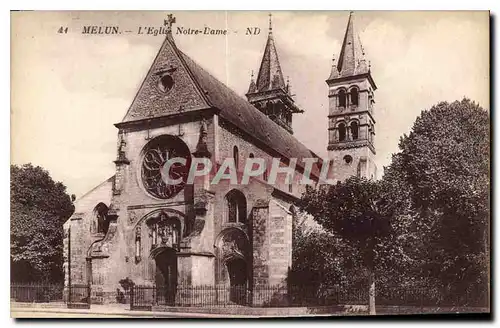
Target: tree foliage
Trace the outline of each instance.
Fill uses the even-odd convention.
[[[66,188],[62,183],[53,181],[48,172],[40,167],[35,167],[30,164],[21,166],[11,165],[11,182],[10,186],[11,200],[11,281],[60,281],[62,277],[62,254],[63,224],[71,215],[74,210],[70,197],[66,194]]]
[[[329,286],[342,284],[356,285],[358,279],[353,279],[355,272],[359,272],[361,267],[357,257],[343,257],[342,255],[349,252],[357,252],[354,248],[340,239],[320,228],[305,228],[303,224],[300,228],[294,229],[293,242],[293,262],[294,264],[289,276],[289,281],[293,285],[302,285],[306,284],[313,289],[318,289],[322,286]]]
[[[349,250],[339,256],[344,257],[360,257],[362,264],[369,270],[375,270],[380,287],[392,285],[407,288],[429,288],[452,297],[477,293],[474,298],[488,289],[489,265],[489,222],[490,204],[489,195],[490,143],[489,116],[487,111],[468,99],[451,103],[442,102],[423,112],[416,120],[409,134],[400,139],[399,152],[393,155],[391,165],[385,169],[383,179],[378,182],[355,178],[351,178],[335,186],[321,189],[308,189],[301,199],[301,209],[314,216],[315,220],[327,230],[347,242],[357,251]],[[342,252],[343,248],[335,248],[336,252]]]
[[[378,182],[356,177],[351,177],[344,182],[340,182],[327,188],[314,189],[310,188],[303,196],[301,200],[301,209],[314,217],[317,222],[329,232],[351,245],[357,250],[365,266],[372,269],[382,251],[384,240],[391,232],[390,218],[387,214],[387,202],[381,195],[381,189]]]
[[[384,183],[388,186],[397,187],[403,192],[393,198],[406,204],[398,209],[400,214],[397,224],[405,253],[414,263],[412,267],[415,275],[439,282],[442,286],[459,294],[478,286],[487,286],[489,235],[489,170],[490,160],[489,135],[489,114],[469,99],[449,103],[443,102],[422,113],[417,119],[409,135],[404,135],[399,142],[400,152],[394,155],[391,165],[387,168],[384,177]]]

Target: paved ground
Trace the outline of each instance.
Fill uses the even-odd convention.
[[[172,312],[135,311],[128,310],[127,307],[112,305],[92,305],[92,309],[70,309],[63,307],[54,307],[49,308],[41,307],[21,307],[11,306],[11,317],[14,318],[130,318],[134,317],[143,318],[258,318],[267,315],[246,315],[224,314],[198,313]]]
[[[233,309],[228,313],[221,313],[225,309],[187,308],[164,309],[166,311],[130,311],[127,304],[92,305],[91,309],[68,309],[64,303],[54,304],[11,303],[11,317],[14,318],[248,318],[277,317],[326,316],[367,315],[366,311],[347,311],[328,309],[330,311],[316,312],[303,311],[307,308],[261,308],[239,309],[248,314],[235,314],[234,310],[238,309]],[[403,307],[387,307],[378,309],[376,313],[380,315],[395,314],[422,314],[426,313],[430,314],[434,313],[489,313],[489,309],[477,308],[425,308]]]

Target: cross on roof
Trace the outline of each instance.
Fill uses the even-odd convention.
[[[164,26],[166,26],[167,33],[171,33],[172,29],[172,24],[176,22],[176,18],[171,14],[168,14],[167,17],[167,19],[164,19]]]

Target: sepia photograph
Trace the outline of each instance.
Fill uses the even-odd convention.
[[[469,315],[491,319],[491,214],[490,11],[11,11],[10,110],[10,312],[11,318],[211,318],[438,317]]]

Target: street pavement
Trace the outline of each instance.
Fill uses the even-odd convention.
[[[63,307],[29,307],[25,306],[21,307],[11,306],[11,317],[14,318],[248,318],[271,317],[276,317],[276,315],[250,315],[228,314],[202,313],[180,312],[165,312],[143,311],[130,311],[127,307],[112,305],[92,305],[91,309],[70,309]]]

